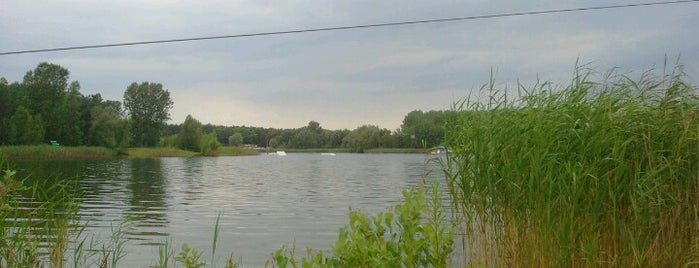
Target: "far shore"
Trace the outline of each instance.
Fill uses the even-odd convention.
[[[27,160],[74,160],[107,159],[117,157],[150,158],[167,157],[191,157],[202,156],[200,153],[171,147],[137,148],[130,148],[122,150],[111,149],[103,147],[85,146],[63,146],[53,147],[49,145],[27,145],[25,146],[0,146],[0,158],[6,159]],[[242,147],[226,146],[220,146],[212,156],[243,156],[256,155],[269,152],[284,151],[288,153],[354,153],[350,148],[323,148],[305,149],[275,148],[255,149]],[[364,153],[374,154],[393,153],[427,153],[431,150],[420,148],[374,148],[364,150]]]

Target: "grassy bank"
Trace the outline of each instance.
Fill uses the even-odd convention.
[[[254,149],[240,147],[230,146],[221,146],[216,150],[214,154],[217,156],[238,156],[253,155],[257,155],[260,153],[258,150]]]
[[[423,154],[428,153],[431,151],[429,149],[417,148],[374,148],[370,149],[367,149],[363,152],[366,153],[378,154],[385,153],[396,153],[401,154],[406,153]]]
[[[278,150],[284,151],[288,153],[355,153],[351,148],[311,148],[309,149],[269,149],[268,152],[274,152]],[[431,150],[428,149],[416,148],[373,148],[364,150],[364,153],[380,154],[381,153],[427,153]]]
[[[452,151],[448,180],[457,209],[463,217],[466,249],[465,262],[474,266],[519,267],[684,267],[699,262],[699,99],[695,89],[681,81],[679,76],[673,75],[656,78],[646,73],[639,81],[620,76],[608,76],[593,82],[587,72],[576,73],[570,86],[562,90],[553,90],[546,84],[529,89],[521,89],[523,96],[517,100],[508,99],[491,85],[485,88],[490,96],[487,103],[463,102],[457,107],[461,112],[457,120],[448,123],[446,139]]]
[[[127,156],[131,157],[140,158],[167,157],[192,157],[198,155],[198,152],[187,151],[172,147],[159,147],[155,148],[129,148],[127,151]]]
[[[157,147],[153,148],[129,148],[126,154],[130,157],[141,158],[166,157],[189,157],[200,156],[202,153],[178,149],[180,148],[168,147]],[[232,156],[255,155],[260,154],[257,150],[239,147],[221,146],[214,151],[212,156]]]
[[[66,146],[54,147],[47,145],[37,145],[35,146],[0,146],[0,158],[10,159],[33,160],[73,160],[96,159],[107,159],[117,155],[116,151],[102,147],[70,147]]]

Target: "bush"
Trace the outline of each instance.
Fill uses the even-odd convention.
[[[380,213],[375,216],[369,216],[362,212],[350,210],[349,219],[349,225],[341,229],[330,256],[325,256],[322,251],[309,250],[307,256],[301,259],[302,267],[447,267],[449,263],[449,257],[453,250],[454,232],[453,225],[447,219],[442,210],[441,195],[439,184],[432,186],[430,198],[426,200],[423,188],[407,189],[403,191],[404,203],[395,207],[391,212]],[[288,266],[297,267],[299,262],[294,256],[294,248],[283,247],[276,251],[271,262],[273,266],[283,268]]]

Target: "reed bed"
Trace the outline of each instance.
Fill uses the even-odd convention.
[[[34,146],[0,146],[0,158],[4,158],[10,160],[20,159],[25,160],[74,160],[97,159],[106,159],[111,158],[117,155],[117,151],[103,147],[88,147],[84,146],[78,147],[62,146],[58,147],[54,147],[47,145],[36,145]]]
[[[518,99],[508,98],[506,91],[496,90],[493,81],[482,88],[490,96],[485,102],[465,100],[455,105],[460,115],[447,124],[446,141],[450,148],[447,175],[448,185],[465,234],[462,241],[465,252],[463,256],[466,265],[481,267],[680,267],[699,264],[699,97],[696,89],[682,81],[681,67],[669,74],[658,76],[646,71],[636,80],[610,72],[593,82],[593,71],[578,68],[570,85],[561,90],[554,90],[550,83],[542,83],[529,88],[520,87]]]

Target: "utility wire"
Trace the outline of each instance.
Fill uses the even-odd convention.
[[[699,0],[680,0],[676,1],[653,2],[643,3],[586,7],[563,9],[559,9],[505,13],[459,17],[394,22],[345,26],[279,31],[229,35],[185,38],[131,42],[90,45],[49,48],[40,49],[0,52],[0,56],[61,51],[91,49],[114,47],[143,45],[182,42],[198,41],[247,37],[303,33],[327,31],[332,31],[356,29],[408,25],[418,24],[437,23],[472,20],[509,17],[533,15],[561,13],[624,8],[677,4],[695,2],[699,2]]]

